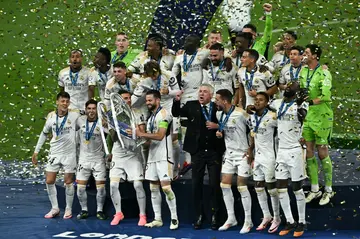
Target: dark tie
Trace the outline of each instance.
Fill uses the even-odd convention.
[[[209,113],[206,105],[204,105],[203,108],[205,111],[208,116],[209,114]]]

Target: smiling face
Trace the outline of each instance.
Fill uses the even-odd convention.
[[[160,104],[160,99],[159,99],[155,97],[153,96],[155,95],[150,94],[148,95],[146,95],[146,104],[149,111],[154,111]]]
[[[205,86],[201,86],[199,89],[198,98],[200,104],[206,104],[210,102],[212,97],[212,94],[209,88],[210,87]]]
[[[282,38],[283,46],[285,50],[289,50],[293,45],[294,47],[295,42],[296,42],[295,38],[291,35],[287,33],[285,33]]]
[[[290,62],[291,64],[296,66],[300,64],[303,58],[303,54],[302,56],[299,51],[295,49],[294,49],[290,51],[290,56],[289,54]]]
[[[56,100],[57,109],[62,112],[66,112],[67,111],[70,104],[70,99],[65,97],[60,97],[60,98]]]
[[[160,46],[154,41],[153,40],[149,40],[147,44],[147,49],[146,47],[149,56],[154,56],[158,54],[160,54],[161,50]]]
[[[223,59],[224,57],[224,51],[220,50],[212,50],[211,48],[209,57],[213,64],[213,65],[218,66]]]
[[[116,82],[120,82],[121,84],[125,84],[126,80],[126,69],[119,67],[114,67],[113,70],[114,75],[115,79]]]
[[[249,52],[245,51],[246,52],[243,52],[241,59],[241,63],[243,67],[246,67],[255,65],[255,59],[252,57],[251,57]]]
[[[82,65],[82,56],[81,52],[77,51],[72,51],[70,55],[69,61],[70,63],[70,67],[73,69],[80,69]]]
[[[256,95],[255,99],[255,103],[254,104],[255,108],[257,111],[261,111],[263,109],[267,107],[268,103],[268,102],[265,96],[261,94],[257,94],[259,95]]]
[[[127,51],[129,46],[129,41],[127,35],[120,34],[116,36],[115,44],[117,49],[117,52],[121,54]]]
[[[304,63],[309,64],[310,64],[315,61],[317,60],[317,56],[316,54],[312,54],[310,48],[306,48],[303,55],[303,59]]]
[[[95,120],[97,117],[97,108],[96,104],[90,104],[86,107],[85,112],[89,120]]]
[[[236,37],[235,42],[236,49],[237,53],[241,53],[245,50],[249,48],[249,41],[243,37]]]

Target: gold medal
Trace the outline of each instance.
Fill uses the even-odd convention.
[[[252,136],[250,137],[255,137],[256,133],[252,130],[250,134]]]
[[[60,138],[57,136],[56,135],[55,140],[58,140]]]
[[[89,144],[91,142],[89,140],[85,140],[85,144]]]
[[[186,76],[187,74],[187,72],[183,71],[183,76]]]

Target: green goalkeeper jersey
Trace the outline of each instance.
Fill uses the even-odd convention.
[[[272,37],[273,23],[271,14],[266,14],[265,27],[263,36],[259,39],[256,39],[251,48],[252,49],[256,50],[260,55],[264,55],[265,51],[266,51],[267,43],[271,41]]]
[[[137,49],[128,49],[127,52],[126,52],[123,54],[122,55],[118,54],[116,50],[111,52],[111,63],[112,65],[116,63],[121,61],[125,63],[126,67],[128,67],[132,61],[136,58],[136,56],[142,52],[143,51],[141,51]]]
[[[309,100],[313,100],[317,98],[321,100],[320,104],[310,106],[306,117],[306,121],[311,122],[322,122],[321,124],[323,128],[331,127],[333,122],[333,111],[332,109],[331,98],[332,78],[331,73],[327,70],[322,69],[322,68],[319,64],[314,70],[310,70],[308,66],[304,66],[300,73],[299,79],[301,88],[308,88]]]

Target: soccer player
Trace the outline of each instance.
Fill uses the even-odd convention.
[[[279,51],[273,55],[273,56],[270,62],[269,62],[273,71],[280,71],[285,65],[290,63],[290,58],[289,60],[291,48],[296,44],[297,36],[295,32],[289,30],[284,33],[282,37],[283,46],[284,50],[283,51]]]
[[[253,36],[253,40],[252,44],[250,48],[256,50],[259,54],[264,55],[267,48],[268,43],[271,42],[272,36],[273,23],[271,13],[272,9],[272,5],[268,3],[263,4],[263,6],[265,13],[266,16],[265,21],[265,25],[264,34],[259,40],[257,37],[257,31],[256,27],[252,24],[251,23],[247,24],[243,27],[242,32],[250,32]]]
[[[123,90],[127,91],[131,94],[132,94],[137,84],[137,80],[136,82],[134,78],[128,78],[126,75],[127,68],[126,67],[126,63],[120,61],[113,64],[113,73],[114,77],[109,80],[106,85],[105,90],[104,97],[104,101],[107,107],[111,106],[110,105],[110,94],[115,92],[119,92],[119,90]]]
[[[235,104],[237,104],[238,97],[239,83],[237,77],[237,69],[232,63],[231,58],[224,58],[224,46],[220,43],[214,43],[210,48],[210,57],[209,55],[210,60],[207,65],[207,69],[204,69],[204,77],[203,82],[209,84],[213,87],[215,91],[222,89],[228,89],[232,94],[235,93]]]
[[[91,80],[92,84],[97,85],[99,90],[99,95],[102,101],[103,99],[104,101],[105,88],[107,83],[113,76],[113,71],[112,66],[110,63],[111,58],[111,54],[108,48],[99,48],[98,52],[97,53],[94,58],[93,62],[94,66],[91,70]]]
[[[106,216],[103,212],[103,207],[106,197],[105,187],[106,177],[106,169],[104,156],[105,154],[100,132],[100,128],[98,126],[97,105],[97,101],[91,99],[85,103],[85,109],[86,115],[80,116],[77,120],[76,125],[76,129],[80,131],[79,144],[80,142],[80,151],[79,160],[76,177],[77,183],[77,193],[80,205],[81,205],[81,212],[77,215],[77,219],[86,219],[88,215],[87,198],[86,187],[90,174],[94,176],[96,182],[97,194],[97,218],[101,220],[105,220]]]
[[[119,189],[119,183],[127,180],[128,181],[133,182],[134,189],[135,189],[140,212],[138,225],[143,227],[146,223],[146,197],[142,182],[144,179],[143,167],[141,159],[141,153],[139,149],[133,151],[122,148],[119,141],[116,139],[112,148],[112,162],[110,172],[110,193],[113,204],[115,208],[116,212],[112,221],[111,220],[111,225],[118,225],[120,221],[124,219],[124,216],[121,209],[121,195]],[[131,93],[124,90],[120,90],[119,93],[126,103],[131,107]],[[136,123],[140,130],[144,132],[144,122],[138,119]]]
[[[276,232],[281,222],[280,215],[280,211],[279,198],[276,186],[275,169],[276,152],[275,151],[275,138],[277,123],[277,118],[276,114],[268,109],[268,106],[270,98],[265,92],[258,92],[255,98],[254,113],[251,115],[250,128],[251,126],[250,153],[255,149],[253,174],[253,178],[255,182],[255,188],[258,200],[263,213],[263,220],[256,230],[260,231],[265,229],[270,222],[271,225],[268,231],[270,233]],[[271,202],[274,214],[274,219],[271,215],[269,210],[267,194],[265,190],[265,185],[271,197]]]
[[[302,131],[302,124],[304,119],[305,119],[308,108],[307,102],[304,102],[304,97],[300,98],[296,98],[296,94],[300,89],[298,82],[293,82],[288,84],[288,85],[284,92],[284,98],[273,101],[271,107],[276,110],[277,114],[279,146],[276,160],[275,173],[280,203],[286,218],[287,223],[285,227],[280,231],[279,235],[282,236],[286,235],[291,231],[295,229],[293,236],[298,237],[302,236],[306,225],[305,216],[306,203],[305,202],[305,196],[302,188],[303,182],[306,176],[305,165],[305,153],[300,142]],[[299,219],[298,223],[295,222],[291,211],[290,202],[288,191],[288,179],[291,179],[292,188],[295,195]]]
[[[112,51],[111,54],[111,64],[114,64],[121,61],[125,63],[125,64],[127,68],[130,64],[141,51],[137,49],[135,49],[129,48],[129,40],[127,34],[124,32],[121,32],[117,33],[115,42],[116,50]]]
[[[202,48],[209,49],[210,49],[210,47],[216,43],[222,43],[222,36],[221,31],[217,30],[215,30],[215,29],[211,31],[208,36],[208,40],[207,44]]]
[[[35,166],[38,162],[37,157],[40,150],[46,140],[48,134],[53,134],[50,143],[50,151],[46,168],[46,186],[49,198],[52,208],[45,216],[45,218],[54,218],[60,214],[57,197],[57,192],[55,184],[57,174],[62,166],[65,172],[64,178],[65,186],[66,209],[63,218],[68,219],[72,217],[72,207],[74,196],[74,191],[73,178],[76,171],[76,121],[79,116],[79,113],[75,111],[69,110],[70,100],[70,95],[66,92],[61,92],[57,94],[56,100],[57,110],[49,113],[46,120],[44,127],[40,135],[32,157],[32,161]]]
[[[248,177],[250,177],[250,166],[246,157],[244,157],[249,147],[247,136],[247,127],[249,116],[243,109],[236,107],[231,103],[233,96],[229,90],[225,89],[221,89],[216,92],[216,98],[215,103],[220,111],[217,112],[218,128],[216,135],[219,138],[224,137],[225,141],[226,149],[223,160],[223,163],[221,171],[222,175],[220,186],[222,190],[225,204],[227,209],[228,217],[224,225],[218,229],[219,231],[223,231],[237,225],[237,222],[234,211],[234,199],[231,187],[232,179],[234,174],[238,174],[237,181],[237,188],[241,195],[241,199],[245,215],[245,220],[242,228],[240,232],[242,234],[248,233],[253,226],[251,215],[251,208],[252,204],[251,200],[251,196],[247,186]]]
[[[239,69],[238,74],[239,79],[240,83],[239,100],[239,105],[244,106],[244,97],[246,102],[245,107],[249,105],[253,105],[255,97],[258,92],[264,92],[271,97],[277,92],[277,87],[275,82],[272,77],[272,74],[268,71],[263,72],[263,69],[260,69],[256,64],[259,57],[259,53],[253,49],[248,49],[243,52],[241,59],[241,63],[243,67]]]
[[[70,98],[70,109],[79,110],[82,114],[84,111],[85,102],[89,99],[92,99],[94,96],[94,90],[95,86],[91,85],[90,78],[90,72],[88,68],[82,66],[82,50],[76,49],[71,51],[69,59],[70,65],[59,72],[58,79],[58,84],[61,91],[69,92]]]
[[[279,87],[281,94],[281,96],[286,87],[289,82],[298,81],[299,81],[299,75],[303,65],[302,64],[303,55],[304,51],[304,48],[300,46],[291,46],[289,57],[290,63],[286,65],[282,68],[279,80]]]
[[[168,49],[165,51],[163,51],[164,45],[163,39],[159,36],[153,36],[148,39],[147,44],[146,50],[138,55],[128,68],[129,71],[135,74],[139,75],[144,73],[144,66],[148,61],[153,60],[157,62],[160,66],[161,70],[164,72],[170,73],[174,63],[175,58],[175,54],[172,50]]]
[[[146,133],[139,130],[135,130],[138,137],[142,137],[150,141],[150,147],[148,160],[145,175],[145,179],[150,181],[150,187],[152,204],[155,216],[154,220],[151,222],[144,225],[147,227],[161,227],[163,224],[161,214],[161,202],[160,185],[166,197],[166,200],[171,213],[171,218],[170,229],[174,230],[178,228],[179,223],[177,215],[176,198],[171,186],[171,181],[173,177],[173,167],[174,165],[172,157],[172,149],[170,129],[172,122],[172,116],[165,108],[161,106],[161,95],[159,91],[155,90],[151,90],[146,93],[146,103],[148,108],[151,112],[151,115],[147,123],[146,129]]]
[[[303,136],[306,142],[307,152],[307,169],[311,184],[311,192],[307,195],[306,202],[309,202],[321,196],[321,191],[319,191],[318,178],[318,163],[314,153],[316,145],[319,158],[321,162],[325,178],[325,191],[319,203],[321,205],[326,205],[334,195],[332,188],[332,162],[329,156],[328,147],[332,132],[333,122],[333,112],[331,106],[331,99],[332,77],[329,71],[321,67],[319,62],[322,52],[321,48],[318,45],[310,44],[306,46],[304,55],[306,64],[300,73],[300,81],[301,87],[307,90],[309,95],[309,102],[310,108],[305,120],[303,134]]]

